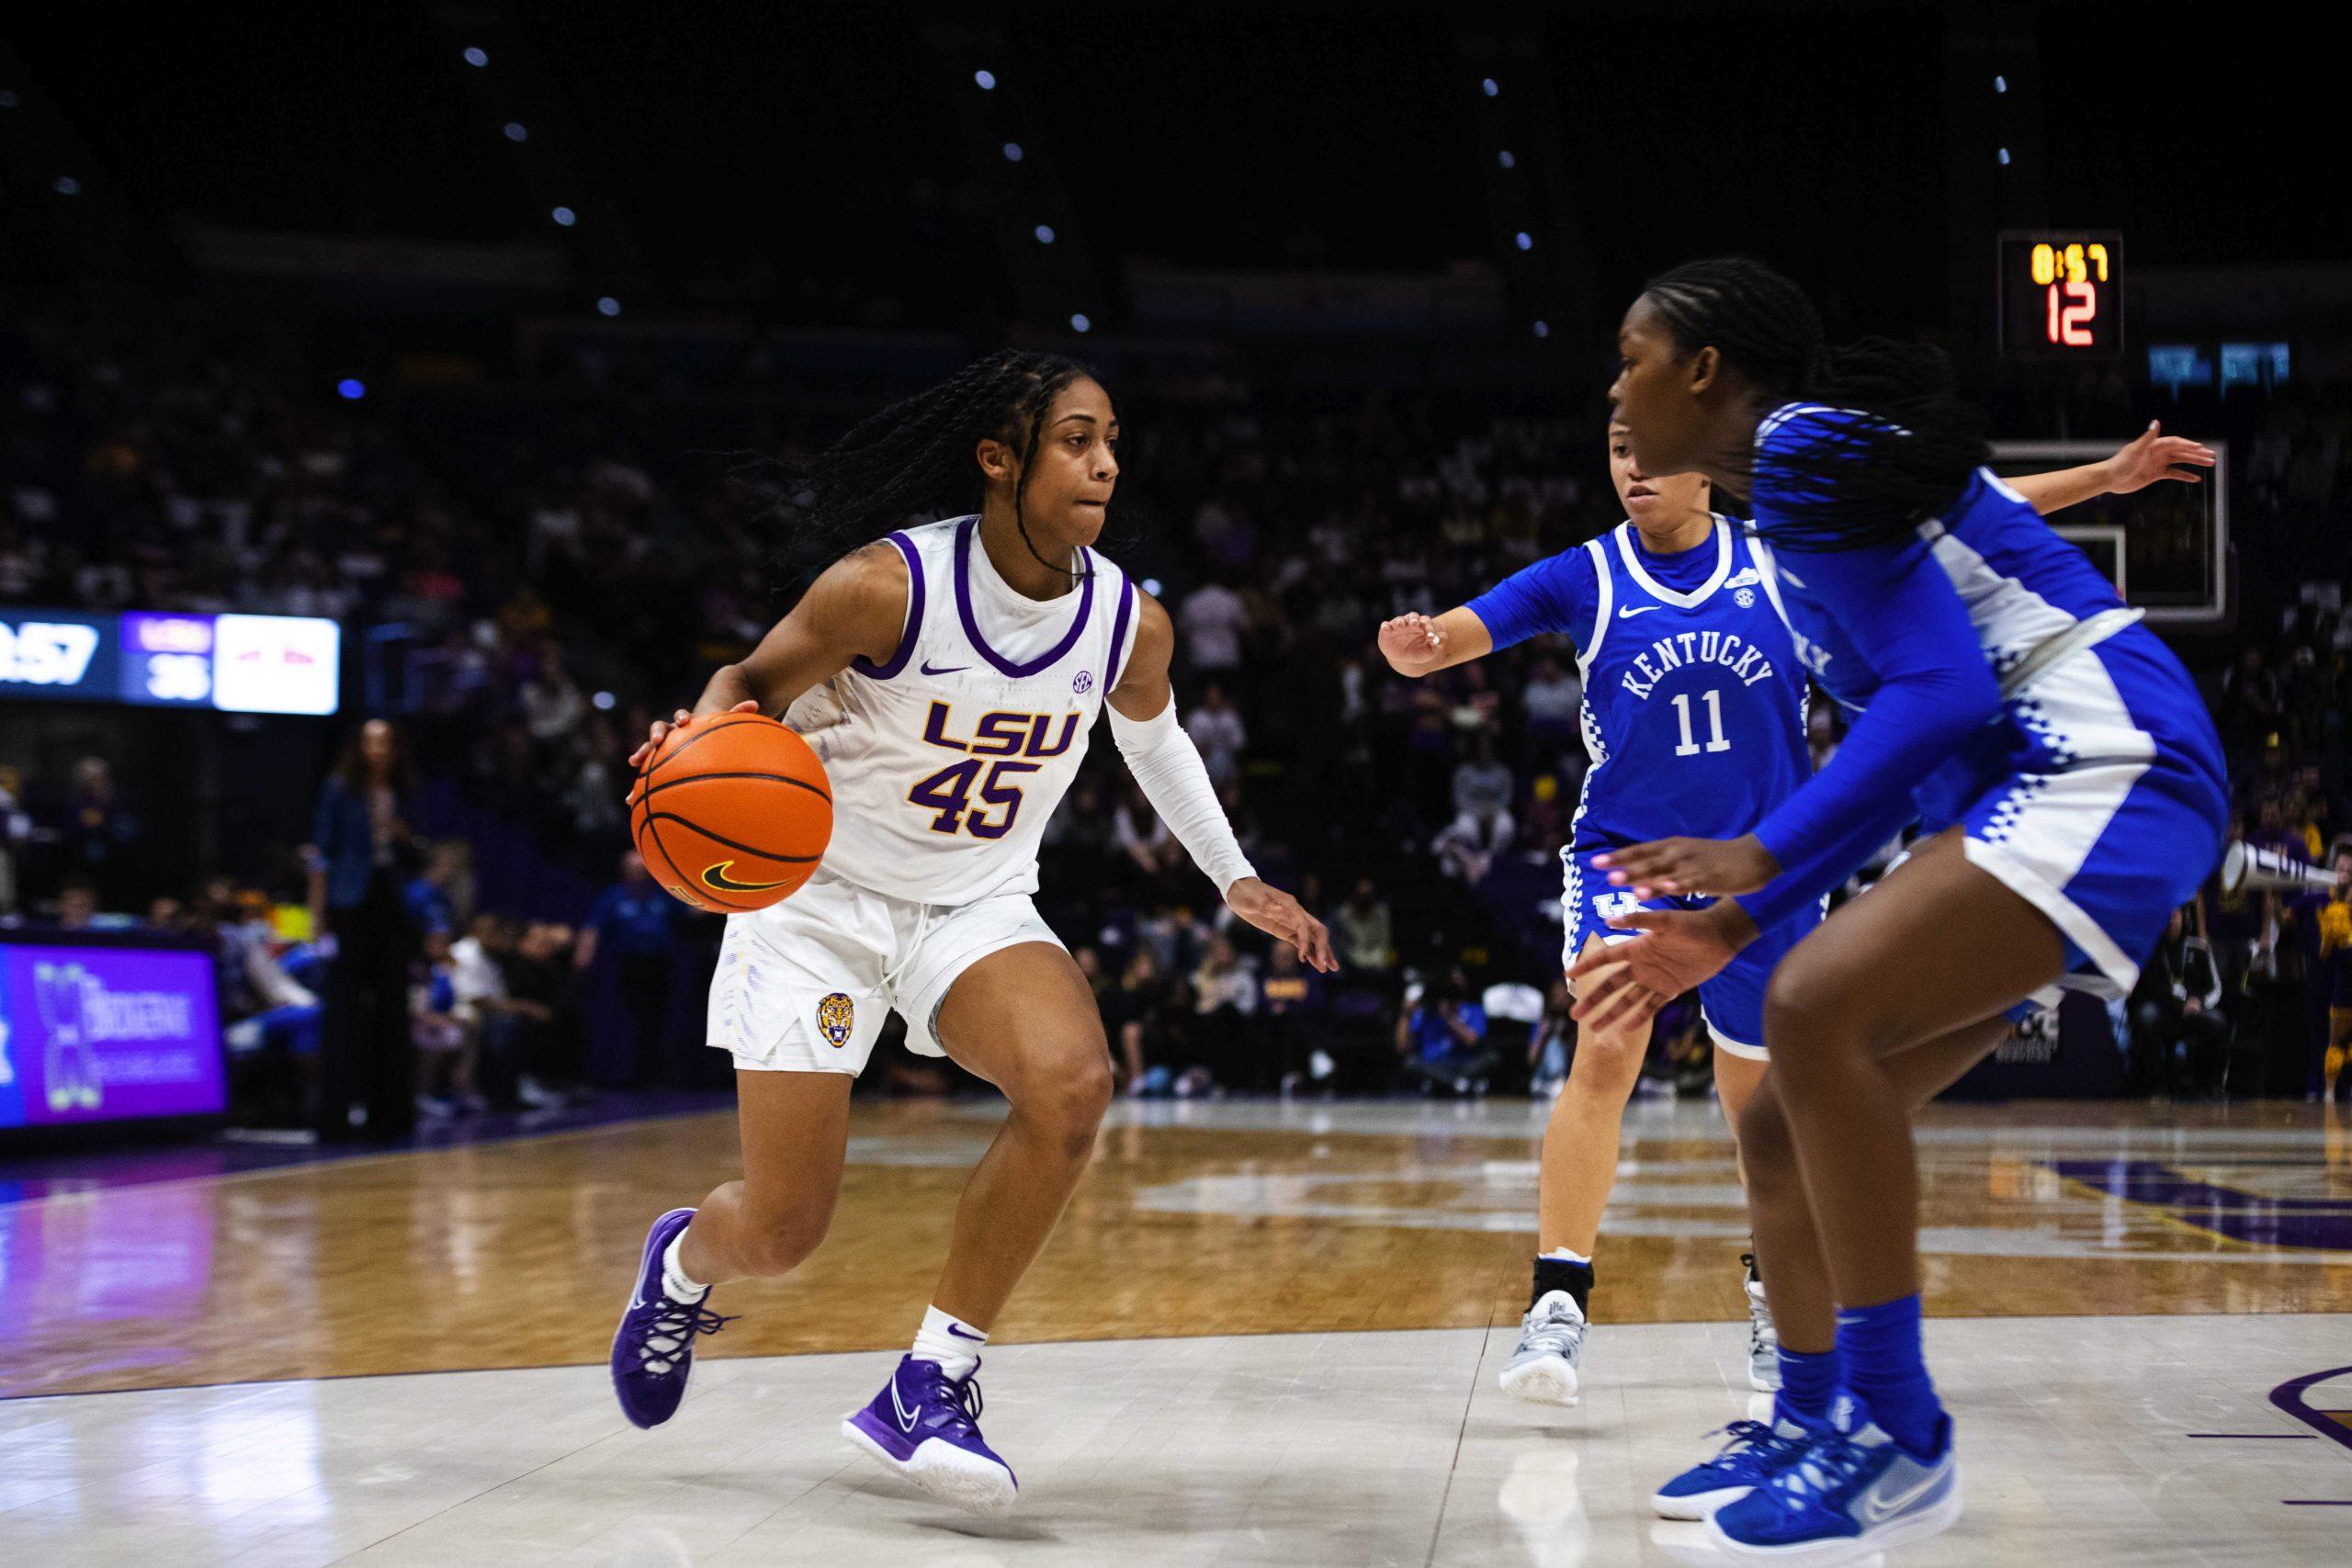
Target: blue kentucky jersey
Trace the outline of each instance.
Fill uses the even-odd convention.
[[[1583,684],[1582,731],[1592,761],[1580,799],[1571,848],[1585,851],[1677,835],[1729,838],[1745,834],[1810,776],[1805,732],[1806,679],[1781,610],[1769,553],[1720,516],[1712,540],[1675,556],[1652,555],[1629,522],[1585,546],[1527,568],[1469,604],[1500,649],[1539,633],[1564,633],[1577,641]]]

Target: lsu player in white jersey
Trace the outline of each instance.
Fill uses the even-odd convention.
[[[1238,917],[1291,944],[1317,969],[1336,968],[1325,926],[1251,872],[1173,706],[1171,621],[1159,604],[1095,548],[1119,473],[1116,419],[1108,394],[1076,361],[1003,352],[865,422],[812,464],[796,506],[819,538],[869,539],[910,515],[978,504],[975,513],[888,533],[831,564],[751,655],[715,672],[691,716],[754,709],[783,716],[824,760],[834,794],[835,833],[817,876],[771,909],[729,917],[709,1001],[709,1043],[734,1056],[744,1175],[654,1223],[612,1352],[612,1375],[626,1415],[640,1427],[668,1420],[684,1394],[695,1338],[726,1322],[707,1306],[711,1287],[740,1277],[786,1274],[813,1252],[828,1228],[842,1177],[851,1087],[890,1010],[905,1018],[910,1050],[950,1058],[1005,1093],[1011,1113],[962,1192],[945,1266],[910,1350],[874,1401],[842,1422],[850,1442],[942,1499],[983,1513],[1011,1506],[1014,1472],[980,1438],[978,1351],[1081,1177],[1113,1090],[1105,1032],[1086,979],[1033,904],[1042,829],[1079,769],[1099,711],[1142,790]]]

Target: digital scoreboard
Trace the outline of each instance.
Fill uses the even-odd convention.
[[[1996,278],[2001,350],[2008,358],[2086,362],[2114,360],[2124,351],[2122,238],[2119,231],[2076,230],[2073,231],[2006,231],[1997,235]]]
[[[0,606],[0,703],[20,699],[107,703],[263,714],[332,715],[339,708],[341,628],[335,621],[311,617],[141,612],[104,615]]]

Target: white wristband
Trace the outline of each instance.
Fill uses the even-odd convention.
[[[1116,747],[1150,805],[1190,854],[1193,862],[1226,894],[1235,882],[1256,874],[1238,844],[1193,742],[1179,725],[1173,697],[1160,714],[1148,720],[1132,720],[1105,703]]]

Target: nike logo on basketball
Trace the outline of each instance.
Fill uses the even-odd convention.
[[[899,1393],[895,1376],[890,1384],[890,1392],[898,1424],[902,1431],[911,1434],[919,1419],[919,1412],[909,1412]]]
[[[1620,618],[1630,618],[1640,614],[1657,609],[1662,606],[1651,605],[1621,607],[1618,613]]]
[[[767,891],[785,885],[783,880],[755,883],[737,881],[728,874],[735,861],[729,859],[707,867],[700,879],[707,886],[721,892],[742,893]]]
[[[967,666],[934,668],[926,660],[921,664],[921,672],[925,675],[942,675],[965,671],[971,667]]]

